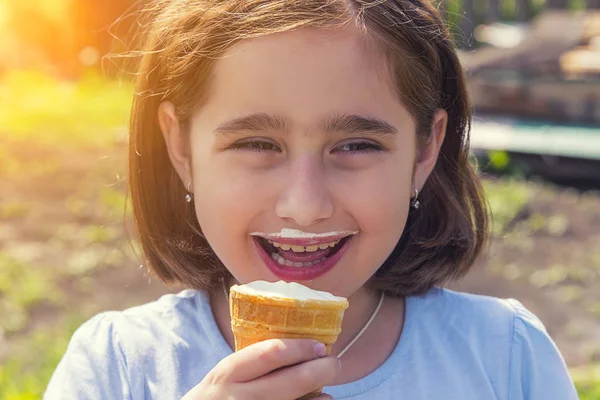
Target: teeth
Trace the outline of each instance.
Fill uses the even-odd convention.
[[[326,256],[321,259],[310,262],[293,262],[289,260],[287,260],[278,254],[276,253],[272,253],[270,257],[281,265],[298,268],[309,267],[313,265],[315,265],[322,262],[326,260]]]
[[[304,252],[306,251],[306,247],[302,246],[291,245],[291,250],[294,252]]]
[[[319,245],[319,249],[326,249],[330,247],[335,247],[340,241],[339,239],[338,241],[327,243],[321,244]]]
[[[319,245],[301,246],[285,244],[274,242],[269,241],[274,247],[279,248],[283,250],[291,250],[294,252],[312,252],[316,251],[320,249],[326,249],[330,247],[334,247],[341,241],[339,240],[333,242],[325,243]]]

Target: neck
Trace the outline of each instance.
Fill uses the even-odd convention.
[[[349,306],[344,314],[344,318],[342,322],[342,330],[336,342],[332,347],[332,355],[338,355],[354,338],[365,325],[373,314],[380,300],[380,294],[362,288],[348,298]],[[376,316],[368,329],[371,329],[376,323],[380,316]],[[358,346],[358,342],[351,347]]]

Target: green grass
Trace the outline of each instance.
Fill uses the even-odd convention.
[[[56,286],[55,277],[43,269],[4,254],[0,252],[0,316],[0,330],[8,332],[15,332],[24,328],[28,322],[27,309],[44,301],[54,304],[60,303],[62,297]]]
[[[58,80],[41,72],[18,70],[9,70],[0,79],[0,100],[2,107],[0,114],[0,140],[3,144],[0,148],[0,178],[18,181],[51,175],[57,172],[65,162],[65,156],[74,150],[83,151],[92,148],[101,148],[122,142],[126,139],[129,114],[133,95],[132,83],[107,80],[98,72],[90,72],[78,81]],[[0,213],[19,213],[18,209],[0,210]]]
[[[600,364],[596,364],[580,368],[575,368],[571,370],[572,377],[575,381],[578,391],[581,400],[600,400]]]
[[[128,118],[133,91],[132,84],[105,80],[100,73],[90,73],[79,81],[60,81],[46,74],[34,71],[9,71],[0,78],[0,97],[3,109],[0,116],[0,176],[4,179],[26,182],[37,182],[39,177],[50,177],[60,168],[64,168],[62,157],[72,150],[110,146],[125,137]],[[111,259],[121,255],[108,245],[117,238],[116,227],[89,224],[88,229],[79,230],[79,225],[73,225],[74,235],[84,241],[78,253],[70,253],[61,270],[50,270],[44,265],[0,253],[0,340],[2,332],[9,334],[20,331],[29,325],[29,310],[41,303],[62,304],[62,296],[57,283],[63,277],[74,273],[71,267],[78,262],[77,278],[83,281],[81,272],[95,267],[98,259]],[[0,362],[0,400],[25,400],[40,399],[51,375],[63,354],[74,330],[88,317],[76,314],[46,329],[38,330],[10,342],[10,357]],[[67,208],[75,214],[87,215],[90,201],[87,197],[96,196],[105,212],[122,214],[124,207],[124,195],[111,187],[107,187],[99,180],[88,196],[72,195],[66,198]],[[0,219],[16,222],[30,211],[30,205],[17,201],[0,202]],[[67,233],[55,231],[53,236],[58,237]],[[56,151],[68,149],[66,153]]]
[[[100,188],[99,197],[101,202],[103,206],[111,217],[118,217],[129,211],[127,200],[124,191],[113,187],[108,186]]]
[[[517,180],[503,180],[498,182],[488,181],[484,181],[484,188],[492,212],[493,226],[493,233],[498,236],[503,234],[509,225],[515,218],[527,203],[531,195],[530,189],[527,183]]]
[[[62,146],[66,144],[83,145],[106,145],[114,142],[126,127],[133,93],[132,84],[106,80],[98,73],[91,72],[78,82],[59,81],[43,73],[32,71],[8,71],[0,81],[0,98],[7,99],[3,103],[3,109],[0,115],[0,135],[13,140],[23,141],[27,140],[42,145],[53,145]]]
[[[61,358],[74,331],[85,319],[78,316],[70,316],[62,326],[34,333],[25,343],[20,344],[14,354],[4,363],[0,365],[0,399],[7,400],[40,400],[53,372]]]

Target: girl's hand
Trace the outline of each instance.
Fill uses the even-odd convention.
[[[265,399],[282,400],[294,400],[331,382],[342,367],[337,358],[327,356],[324,344],[314,340],[304,339],[271,339],[254,344],[234,353],[220,361],[205,377],[200,383],[184,396],[183,400],[201,400],[205,399],[218,400],[261,400]],[[331,399],[327,394],[315,398],[320,400]]]

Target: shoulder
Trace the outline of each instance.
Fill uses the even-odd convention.
[[[546,329],[541,320],[518,300],[511,298],[505,299],[482,295],[454,291],[448,289],[434,288],[420,298],[420,306],[425,313],[441,323],[454,326],[458,323],[462,332],[478,331],[477,332],[485,331],[498,334],[503,333],[510,336],[511,340],[517,340],[526,335],[534,339],[545,339],[549,337]]]
[[[512,341],[510,368],[510,399],[551,398],[570,400],[579,399],[564,359],[558,348],[547,332],[541,321],[521,304],[515,300],[511,300],[515,310]]]
[[[129,308],[119,312],[112,312],[113,315],[120,314],[124,317],[136,319],[141,317],[145,318],[149,317],[166,318],[177,313],[186,314],[191,310],[197,308],[199,302],[207,300],[206,294],[201,292],[190,289],[186,289],[178,293],[166,294],[155,301]]]
[[[423,315],[443,324],[460,325],[461,330],[500,330],[510,334],[516,319],[523,319],[543,329],[543,326],[535,316],[525,309],[521,303],[514,299],[502,299],[489,296],[459,292],[447,289],[435,288],[418,297],[416,301]]]
[[[538,317],[530,311],[516,299],[504,299],[482,295],[458,292],[447,289],[435,288],[417,299],[420,314],[428,325],[437,325],[449,335],[454,334],[462,338],[468,339],[471,348],[475,348],[479,343],[484,351],[491,344],[503,346],[509,351],[515,343],[522,343],[525,337],[535,341],[546,341],[550,339],[545,327]]]
[[[72,354],[79,349],[92,359],[97,357],[102,358],[104,354],[115,354],[112,359],[105,358],[104,362],[117,361],[125,367],[131,361],[137,362],[153,356],[165,346],[175,349],[183,342],[187,345],[201,343],[205,336],[214,333],[208,329],[203,320],[211,318],[211,312],[207,294],[191,290],[185,290],[176,294],[167,294],[155,301],[127,309],[123,311],[107,311],[96,315],[81,325],[74,333],[70,341],[67,354]]]
[[[166,381],[160,390],[176,392],[180,377],[174,378],[178,365],[189,360],[185,356],[190,348],[197,358],[208,357],[205,336],[210,333],[203,319],[209,319],[210,307],[207,296],[200,292],[187,290],[177,294],[165,295],[156,301],[122,311],[111,311],[98,314],[80,326],[72,336],[67,349],[53,375],[46,392],[45,399],[63,398],[98,399],[129,398],[131,393],[144,393],[146,380]]]
[[[122,311],[111,311],[103,313],[104,318],[109,319],[117,328],[130,329],[157,329],[166,328],[170,329],[200,316],[205,309],[209,299],[205,293],[189,289],[173,294],[168,294],[161,296],[158,300],[141,305],[129,308]]]
[[[128,366],[128,361],[124,355],[122,345],[112,317],[109,313],[97,315],[79,327],[73,335],[66,350],[52,376],[44,394],[44,399],[56,399],[67,398],[88,399],[129,398],[131,394],[130,389],[131,376]]]
[[[576,399],[575,390],[563,358],[540,319],[515,299],[503,299],[487,296],[457,292],[446,289],[435,288],[413,300],[416,309],[426,325],[421,330],[420,334],[433,337],[430,342],[443,345],[438,347],[453,354],[458,365],[476,365],[483,367],[489,377],[495,376],[497,381],[505,381],[510,399],[549,398]],[[552,397],[559,393],[560,397]]]
[[[158,342],[166,343],[176,337],[184,337],[192,332],[201,333],[203,329],[195,325],[200,325],[203,318],[208,318],[210,311],[207,294],[192,290],[185,290],[176,294],[167,294],[152,302],[126,309],[122,311],[107,311],[97,315],[82,325],[75,334],[73,339],[96,340],[98,335],[113,338],[113,346],[122,346],[129,353],[137,351],[146,352],[146,347],[154,345]]]
[[[128,331],[137,330],[160,329],[161,326],[173,324],[174,320],[179,320],[189,316],[191,311],[197,308],[198,297],[203,298],[197,292],[190,290],[185,290],[177,294],[170,294],[164,295],[157,300],[141,305],[136,306],[120,311],[105,311],[96,315],[81,325],[72,337],[77,338],[86,336],[100,332],[116,335],[127,334]]]

